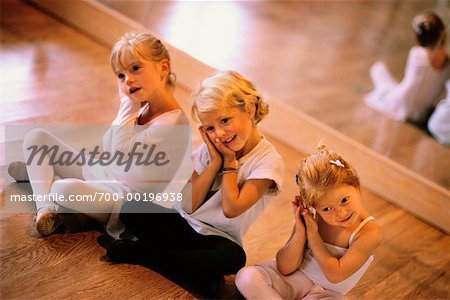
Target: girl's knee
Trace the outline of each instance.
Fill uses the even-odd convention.
[[[258,285],[257,283],[263,280],[263,276],[262,276],[260,268],[256,266],[249,266],[242,268],[236,275],[235,279],[235,283],[238,288],[241,292],[242,293]]]
[[[39,128],[34,128],[27,133],[24,138],[24,148],[26,149],[32,146],[39,146],[45,143],[45,140],[46,142],[48,136],[50,135],[49,132],[43,129]]]
[[[57,180],[52,184],[51,188],[51,192],[58,195],[62,195],[65,197],[69,197],[69,195],[71,195],[78,193],[82,190],[81,186],[80,186],[82,181],[77,179],[69,178],[71,179],[61,179]]]

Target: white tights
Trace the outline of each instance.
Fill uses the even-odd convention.
[[[235,279],[236,286],[242,295],[248,300],[255,299],[340,299],[345,299],[345,296],[333,291],[324,289],[313,283],[302,271],[297,271],[287,276],[282,275],[277,268],[275,260],[271,260],[259,265],[245,267],[238,272]]]
[[[84,180],[81,166],[74,164],[68,166],[55,164],[49,165],[50,158],[47,153],[42,162],[38,165],[41,156],[40,151],[32,160],[31,165],[27,165],[27,170],[33,192],[37,196],[46,197],[47,201],[36,201],[36,206],[38,211],[42,209],[51,209],[58,211],[61,206],[83,213],[100,222],[105,223],[108,221],[113,205],[112,201],[81,202],[79,201],[67,201],[70,195],[89,195],[93,196],[96,192],[107,193],[112,193],[111,189],[100,183],[91,182]],[[44,146],[50,147],[55,146],[59,147],[58,156],[65,151],[71,152],[76,154],[78,152],[66,144],[48,131],[41,129],[33,129],[25,136],[23,149],[26,162],[33,151],[28,147],[35,146],[39,147]],[[50,193],[64,196],[64,200],[60,199],[47,199]]]

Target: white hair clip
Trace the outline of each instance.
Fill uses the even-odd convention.
[[[412,26],[415,31],[421,33],[422,29],[419,27],[426,22],[426,20],[425,16],[421,14],[414,17],[412,21]]]
[[[336,160],[330,160],[329,162],[332,164],[334,164],[339,167],[345,167],[343,163],[339,160],[338,159]]]

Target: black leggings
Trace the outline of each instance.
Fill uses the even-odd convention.
[[[204,278],[237,273],[239,269],[245,266],[246,256],[242,247],[229,239],[219,236],[211,235],[202,235],[196,232],[177,211],[164,208],[149,202],[144,203],[130,202],[124,205],[121,212],[125,212],[132,206],[134,212],[139,204],[153,213],[121,213],[120,219],[131,233],[138,237],[145,250],[146,263],[157,271],[167,273],[167,272],[183,276],[195,276]]]

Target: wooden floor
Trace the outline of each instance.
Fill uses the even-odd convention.
[[[13,124],[49,124],[53,125],[76,124],[108,124],[112,119],[117,106],[114,80],[108,64],[109,50],[22,2],[15,0],[2,1],[1,18],[1,28],[0,69],[4,75],[0,80],[1,99],[0,120],[2,126]],[[111,265],[100,260],[105,251],[95,242],[100,233],[95,231],[73,234],[55,235],[45,238],[38,238],[32,228],[32,214],[22,213],[7,213],[2,209],[0,213],[0,299],[119,298],[194,298],[188,292],[146,268],[129,265]],[[375,216],[385,232],[384,240],[376,254],[374,262],[359,284],[349,295],[349,299],[448,299],[450,295],[450,240],[449,236],[421,221],[367,190],[363,188],[362,192],[365,206]],[[294,175],[296,165],[303,155],[280,143],[273,137],[268,137],[287,161],[285,191],[275,199],[246,235],[244,241],[249,264],[258,263],[273,257],[276,251],[286,240],[291,228],[291,211],[289,202],[295,192]],[[236,298],[237,294],[233,282],[233,277],[228,277],[219,298]],[[186,104],[189,91],[178,90],[177,94],[181,102]],[[7,189],[13,188],[4,172],[4,163],[2,167],[2,178]],[[9,153],[3,153],[3,157],[9,157]],[[3,208],[4,194],[0,203]]]
[[[439,11],[445,22],[450,22],[450,6],[448,1],[431,0],[399,1],[165,1],[142,1],[98,0],[142,24],[170,43],[202,61],[218,69],[236,69],[251,78],[274,99],[288,103],[295,109],[301,110],[359,142],[389,157],[395,161],[445,187],[450,190],[450,148],[437,143],[427,133],[413,125],[395,121],[365,106],[362,99],[373,87],[369,75],[369,68],[376,60],[383,59],[397,78],[401,80],[409,49],[414,43],[410,25],[413,16],[424,9]]]

